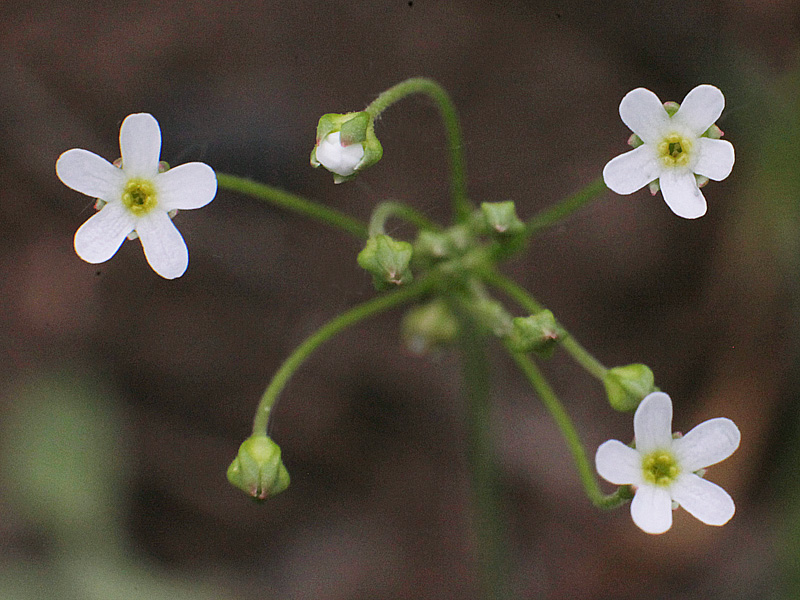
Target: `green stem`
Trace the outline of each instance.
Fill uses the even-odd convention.
[[[451,193],[456,219],[460,222],[466,221],[469,217],[471,210],[467,197],[465,167],[461,129],[456,109],[447,92],[437,83],[431,79],[415,77],[404,81],[390,88],[378,96],[365,110],[371,114],[373,118],[370,127],[374,126],[375,119],[388,107],[409,95],[419,93],[429,96],[437,105],[445,127],[447,137],[451,175]]]
[[[557,204],[539,213],[529,220],[526,226],[526,233],[530,236],[537,234],[541,231],[557,223],[571,214],[578,210],[603,193],[608,189],[601,177],[586,186],[575,194],[563,200]]]
[[[587,457],[585,449],[567,412],[537,366],[526,355],[514,352],[506,345],[510,354],[527,378],[555,422],[567,444],[576,466],[580,478],[586,493],[593,504],[601,508],[614,508],[621,505],[632,497],[630,486],[623,486],[617,489],[614,493],[607,495],[602,492],[594,475],[594,471]]]
[[[476,326],[467,315],[461,314],[460,319],[460,340],[465,388],[467,396],[469,445],[468,456],[475,510],[475,521],[481,580],[485,598],[492,600],[503,600],[509,598],[507,556],[504,543],[505,535],[503,512],[499,495],[499,474],[491,441],[491,419],[489,398],[490,386],[489,363],[486,350],[486,338],[479,333]]]
[[[485,270],[481,275],[485,281],[506,293],[510,297],[532,315],[541,311],[545,308],[529,295],[527,291],[516,283],[493,270]],[[580,365],[593,376],[602,381],[606,374],[608,369],[586,350],[559,322],[558,324],[561,334],[561,345],[573,358]]]
[[[343,213],[320,204],[271,186],[240,177],[222,173],[217,173],[217,180],[220,188],[231,190],[263,200],[277,206],[326,223],[333,226],[340,228],[358,238],[368,239],[367,227],[355,219]]]
[[[284,362],[273,377],[261,399],[254,418],[253,435],[266,435],[270,412],[279,395],[294,373],[319,346],[345,329],[365,319],[410,301],[423,295],[431,288],[427,280],[421,280],[415,283],[387,294],[379,296],[352,308],[331,320],[302,342]]]
[[[384,201],[377,205],[372,214],[368,228],[369,238],[385,233],[385,223],[391,217],[401,218],[422,230],[429,230],[438,231],[442,228],[428,219],[420,212],[405,204],[394,201]]]

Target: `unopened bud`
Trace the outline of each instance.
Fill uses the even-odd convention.
[[[608,370],[603,378],[603,382],[605,387],[609,402],[614,409],[621,411],[634,411],[646,395],[658,390],[654,385],[654,375],[650,368],[643,364],[632,364],[616,367]]]
[[[552,312],[548,310],[543,310],[535,314],[527,317],[514,317],[512,324],[513,328],[508,340],[514,351],[523,353],[532,352],[544,358],[549,358],[554,352],[560,337],[559,329],[555,318]]]
[[[365,247],[357,256],[357,261],[360,266],[372,274],[376,289],[383,290],[411,282],[413,277],[409,266],[413,252],[412,245],[407,242],[395,240],[387,235],[381,234],[369,239]]]
[[[227,477],[230,483],[257,500],[264,500],[283,491],[289,486],[290,480],[289,474],[281,460],[281,451],[278,445],[270,438],[264,435],[253,435],[243,442],[240,447],[237,455],[227,470]]]
[[[318,123],[315,146],[311,153],[310,162],[313,167],[323,166],[334,174],[334,182],[339,183],[352,179],[358,172],[379,161],[383,152],[382,147],[374,132],[373,116],[363,110],[362,112],[342,114],[331,113],[322,116]]]
[[[510,201],[504,202],[482,203],[481,208],[482,214],[491,233],[503,236],[512,235],[520,232],[524,230],[525,226],[517,216],[514,203]]]

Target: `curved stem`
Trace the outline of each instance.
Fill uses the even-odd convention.
[[[339,228],[360,239],[368,239],[367,227],[355,219],[341,212],[274,187],[237,176],[217,172],[217,180],[220,188],[231,190],[266,201],[274,205],[306,216]]]
[[[261,399],[254,418],[253,435],[266,435],[270,412],[279,395],[294,373],[319,346],[345,329],[365,319],[424,295],[431,288],[427,280],[421,280],[408,286],[358,305],[334,318],[319,329],[300,344],[284,362],[273,377]]]
[[[541,311],[545,308],[539,303],[522,287],[494,270],[487,270],[481,273],[484,280],[504,292],[532,315]],[[606,374],[608,369],[586,350],[559,322],[558,325],[562,335],[560,342],[563,347],[585,370],[598,379],[602,381]]]
[[[630,486],[623,486],[617,489],[614,493],[607,495],[602,492],[591,465],[573,423],[565,409],[537,366],[526,355],[514,352],[506,345],[509,352],[528,380],[552,417],[566,442],[574,461],[577,471],[587,495],[594,505],[603,508],[614,508],[621,505],[632,497]]]
[[[447,137],[451,175],[451,193],[456,220],[460,222],[465,221],[469,218],[471,210],[467,197],[466,186],[465,163],[463,152],[463,143],[460,124],[455,106],[444,88],[431,79],[416,77],[404,81],[390,88],[381,94],[371,103],[366,107],[365,111],[370,113],[373,117],[370,127],[374,126],[375,119],[387,108],[393,104],[411,94],[420,93],[427,95],[436,103],[443,121]]]
[[[401,218],[422,230],[429,230],[440,231],[441,227],[428,219],[423,214],[409,206],[400,202],[392,201],[384,201],[377,205],[372,214],[368,228],[369,238],[385,233],[385,223],[391,217]]]
[[[584,206],[608,189],[601,177],[586,186],[571,196],[563,200],[557,204],[539,213],[530,219],[526,225],[526,235],[532,236],[549,227],[557,223]]]

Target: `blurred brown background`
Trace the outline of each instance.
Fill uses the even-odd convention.
[[[26,424],[54,416],[63,398],[92,396],[111,420],[92,408],[74,433],[49,426],[53,449],[90,446],[100,430],[110,439],[83,475],[56,468],[52,477],[105,482],[115,532],[70,539],[95,517],[79,505],[72,516],[46,482],[25,493],[24,470],[8,468],[0,478],[0,575],[17,587],[3,593],[16,598],[170,597],[165,580],[196,599],[193,586],[202,584],[206,597],[336,600],[477,598],[458,362],[454,356],[415,357],[401,347],[397,312],[364,324],[323,347],[292,380],[273,416],[272,431],[293,478],[288,492],[257,506],[226,483],[224,471],[250,428],[253,411],[271,375],[293,348],[326,320],[376,293],[354,260],[360,244],[343,234],[225,190],[205,209],[182,213],[175,220],[190,249],[190,269],[177,281],[161,280],[147,265],[138,242],[127,242],[107,264],[86,265],[72,251],[73,232],[93,213],[92,201],[61,185],[53,169],[59,153],[78,146],[114,160],[120,121],[131,112],[151,112],[162,126],[162,158],[175,165],[194,160],[302,194],[366,220],[378,200],[403,199],[440,222],[450,218],[444,138],[436,110],[419,96],[388,109],[377,126],[385,158],[353,183],[334,187],[330,175],[307,165],[320,114],[360,109],[384,89],[412,75],[432,76],[449,90],[463,118],[470,196],[475,202],[512,199],[525,219],[597,178],[607,160],[624,151],[628,133],[616,112],[623,94],[640,85],[676,102],[698,83],[716,84],[728,102],[719,124],[735,147],[738,161],[729,179],[705,187],[709,213],[698,221],[681,220],[644,190],[626,198],[610,194],[541,237],[504,269],[546,305],[607,366],[645,361],[675,402],[675,428],[685,431],[706,418],[728,415],[742,428],[742,448],[708,475],[735,497],[737,516],[724,528],[705,527],[680,510],[670,533],[652,538],[634,527],[627,508],[608,513],[595,510],[584,496],[563,440],[535,396],[499,348],[493,353],[493,413],[515,597],[596,599],[795,598],[800,592],[797,365],[798,178],[798,4],[789,0],[661,3],[407,0],[328,2],[6,2],[0,10],[0,333],[3,351],[0,406],[6,465],[19,465],[18,452],[29,452]],[[631,417],[609,410],[600,385],[560,353],[545,366],[591,453],[605,439],[631,437]],[[116,535],[126,559],[96,570],[106,535]]]

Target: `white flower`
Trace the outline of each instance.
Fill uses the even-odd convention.
[[[148,263],[162,277],[172,279],[182,275],[188,266],[188,253],[184,240],[172,222],[170,214],[180,210],[199,208],[211,202],[217,191],[217,181],[214,171],[207,164],[196,162],[185,164],[159,173],[161,134],[158,122],[149,113],[130,114],[122,123],[120,133],[121,164],[119,168],[98,155],[83,149],[71,149],[61,155],[56,164],[56,173],[64,184],[75,190],[99,200],[99,212],[86,221],[76,232],[74,242],[76,253],[88,263],[102,263],[113,256],[127,236],[140,238]]]
[[[351,144],[346,146],[341,143],[340,136],[340,131],[331,133],[321,140],[316,149],[316,160],[328,170],[343,177],[348,177],[354,174],[358,168],[365,154],[364,144],[358,143]]]
[[[703,136],[720,116],[724,107],[724,97],[719,89],[710,85],[699,85],[688,93],[677,111],[671,114],[652,91],[638,87],[623,98],[619,110],[622,120],[644,144],[611,160],[603,169],[605,184],[617,194],[630,194],[657,180],[667,205],[678,216],[691,219],[703,216],[706,212],[706,201],[698,186],[696,176],[717,181],[724,179],[730,174],[734,163],[734,149],[730,142]]]
[[[654,392],[645,397],[637,409],[634,418],[635,449],[617,440],[607,441],[598,448],[595,459],[597,471],[603,478],[616,485],[632,485],[637,489],[631,504],[631,513],[634,523],[648,534],[664,533],[671,527],[673,501],[705,524],[723,526],[735,513],[735,505],[729,495],[720,487],[702,478],[696,472],[725,459],[735,451],[740,441],[740,432],[734,423],[727,418],[716,418],[701,423],[684,436],[673,439],[671,430],[672,404],[670,397],[663,392]]]

